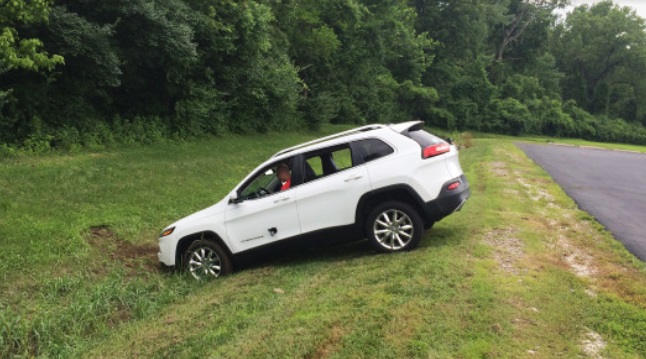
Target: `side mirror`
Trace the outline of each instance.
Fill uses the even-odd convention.
[[[237,192],[233,191],[229,196],[230,199],[229,203],[237,204],[242,202],[243,200],[243,199],[239,197]]]

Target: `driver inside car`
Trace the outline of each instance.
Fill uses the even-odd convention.
[[[291,185],[291,173],[289,168],[287,164],[283,163],[279,163],[276,169],[277,171],[277,177],[280,179],[281,183],[280,191],[283,191],[289,189]]]

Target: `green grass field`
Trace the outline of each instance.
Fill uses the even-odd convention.
[[[514,138],[476,136],[473,147],[461,150],[461,160],[473,194],[462,211],[440,222],[427,232],[418,250],[394,255],[378,255],[364,242],[269,257],[226,277],[200,285],[184,275],[161,272],[156,260],[158,234],[168,223],[218,201],[249,171],[279,149],[319,136],[315,134],[273,134],[248,137],[239,136],[81,153],[17,157],[0,160],[0,357],[75,357],[272,358],[646,358],[646,265],[633,257],[592,218],[580,210],[546,174],[513,145]]]

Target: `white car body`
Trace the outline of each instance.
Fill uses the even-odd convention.
[[[421,129],[421,122],[408,122],[392,125],[369,125],[313,141],[281,151],[257,167],[231,191],[229,195],[216,204],[186,217],[168,226],[159,240],[159,261],[167,266],[175,266],[183,261],[184,253],[194,240],[211,240],[223,248],[221,255],[232,256],[289,239],[336,237],[341,233],[349,239],[359,239],[366,236],[366,222],[372,208],[386,201],[403,203],[407,213],[411,207],[423,221],[424,227],[428,228],[436,221],[461,208],[469,195],[468,183],[463,174],[458,158],[458,149]],[[279,190],[281,184],[275,173],[279,163],[287,164],[291,171],[291,188]],[[337,164],[340,160],[345,161],[346,168]],[[457,187],[447,191],[450,185]],[[431,145],[423,143],[430,140]]]

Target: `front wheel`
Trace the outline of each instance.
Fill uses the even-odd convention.
[[[219,244],[208,240],[195,240],[189,247],[184,256],[184,267],[195,279],[202,280],[214,278],[231,273],[232,269],[231,260]]]
[[[390,201],[377,206],[374,210],[370,212],[366,226],[366,231],[369,241],[374,248],[381,252],[395,252],[411,250],[415,248],[419,245],[424,227],[423,222],[416,210],[404,202]]]

